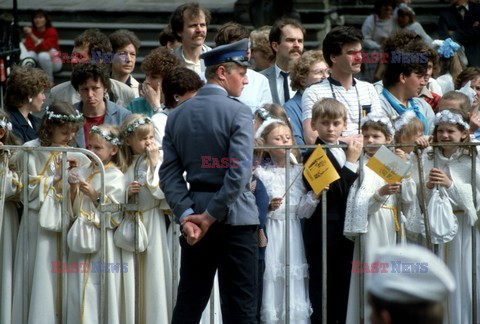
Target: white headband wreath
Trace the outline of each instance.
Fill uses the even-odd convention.
[[[417,118],[417,117],[414,111],[412,110],[408,110],[397,118],[393,123],[394,128],[396,132],[400,131],[400,130],[414,119]]]
[[[388,117],[370,114],[369,113],[366,117],[362,118],[361,122],[361,126],[370,121],[378,123],[380,123],[386,126],[388,134],[393,137],[395,133],[395,130],[389,118]]]
[[[6,118],[4,118],[0,120],[0,128],[2,128],[6,129],[10,131],[12,130],[12,124],[9,122],[7,122]]]
[[[148,117],[144,117],[146,118],[141,118],[136,120],[128,125],[124,132],[123,131],[123,136],[127,137],[127,136],[133,132],[139,127],[143,125],[152,123],[151,119]]]
[[[45,110],[45,115],[46,113],[48,120],[53,120],[51,119],[69,122],[78,122],[83,120],[83,114],[78,111],[75,115],[70,115],[56,114],[52,111],[49,110],[49,106],[47,106]]]
[[[266,120],[265,120],[258,129],[255,135],[255,139],[256,139],[260,138],[265,129],[270,125],[274,123],[279,123],[283,125],[287,125],[286,124],[283,120],[274,118],[270,118]]]
[[[120,146],[118,145],[122,145],[122,141],[117,137],[113,135],[109,132],[105,130],[100,129],[98,126],[94,125],[93,125],[90,130],[90,134],[96,134],[100,136],[113,145]]]
[[[462,116],[460,114],[454,113],[448,110],[443,110],[435,115],[434,121],[433,121],[435,126],[436,126],[443,123],[447,123],[456,124],[462,126],[465,130],[469,130],[470,127],[469,124],[464,121]]]

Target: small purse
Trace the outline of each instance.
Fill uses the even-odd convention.
[[[439,188],[434,188],[428,204],[428,213],[431,237],[431,241],[435,244],[446,243],[452,240],[458,232],[458,220],[453,212],[449,197],[444,186]],[[425,231],[423,228],[422,234],[425,236]]]
[[[69,231],[67,235],[67,243],[69,248],[73,251],[77,253],[94,253],[99,251],[100,245],[100,230],[91,222],[87,218],[80,214],[77,218]]]
[[[149,243],[148,240],[148,234],[144,224],[143,223],[136,214],[132,214],[125,217],[122,221],[119,226],[116,230],[114,236],[114,242],[118,247],[130,252],[135,252],[135,237],[136,223],[138,226],[138,241],[137,252],[144,252],[147,248]]]

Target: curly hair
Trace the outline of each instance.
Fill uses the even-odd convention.
[[[255,30],[250,33],[250,38],[252,43],[251,46],[251,50],[254,51],[259,52],[263,54],[267,60],[273,63],[275,60],[275,55],[270,45],[269,39],[269,35],[271,28],[270,26],[264,26],[260,28]]]
[[[294,61],[290,67],[290,72],[291,84],[292,90],[303,90],[307,87],[306,82],[311,67],[315,64],[321,62],[325,62],[322,51],[318,50],[310,50],[305,52],[304,52],[298,60]]]
[[[228,22],[221,26],[214,38],[216,46],[218,46],[233,43],[249,37],[250,32],[247,27],[237,23],[233,22]]]
[[[205,16],[205,21],[208,27],[211,19],[211,13],[206,9],[202,7],[197,3],[185,3],[176,8],[172,15],[171,15],[169,24],[173,34],[178,41],[181,41],[181,37],[178,34],[182,32],[184,27],[184,18],[187,18],[187,20],[198,17],[202,11]]]
[[[109,35],[109,39],[112,47],[113,53],[115,53],[119,50],[131,44],[134,46],[134,47],[137,52],[140,46],[140,41],[138,37],[132,31],[124,29],[119,29]]]
[[[29,98],[31,98],[51,87],[51,84],[47,74],[39,68],[23,67],[18,66],[14,68],[7,81],[6,88],[5,104],[10,109],[16,108],[17,109],[23,106],[29,102]]]
[[[75,90],[79,91],[79,87],[84,84],[89,80],[92,79],[95,81],[100,81],[108,92],[111,86],[110,79],[108,73],[108,69],[106,65],[101,63],[85,63],[83,64],[79,64],[75,66],[72,73],[71,82]]]
[[[171,70],[165,77],[162,81],[162,89],[164,96],[164,103],[166,107],[171,108],[175,107],[177,103],[175,99],[175,95],[183,95],[188,92],[198,91],[204,84],[197,73],[185,67],[176,67]]]
[[[74,43],[74,47],[81,47],[87,45],[88,47],[88,55],[91,56],[91,52],[112,53],[112,47],[109,38],[103,33],[98,29],[88,29],[83,32],[75,38]]]
[[[393,33],[386,39],[384,43],[382,48],[385,53],[390,53],[396,50],[403,48],[416,39],[422,39],[415,32],[407,30],[402,30]],[[386,58],[389,59],[390,57]]]
[[[326,36],[322,44],[323,52],[325,60],[330,68],[333,64],[330,58],[331,55],[341,55],[343,46],[350,43],[361,43],[363,40],[363,36],[360,30],[354,27],[350,26],[337,26],[330,31]]]
[[[121,145],[117,145],[118,149],[117,154],[113,155],[111,160],[122,172],[126,172],[128,167],[127,166],[126,159],[124,155],[124,152]],[[117,138],[120,139],[120,131],[118,126],[106,124],[102,124],[97,126],[101,131],[105,131]],[[102,139],[107,145],[113,146],[115,145],[106,140],[100,135],[95,133],[90,132],[88,136],[88,142],[90,143],[92,138]]]
[[[41,146],[50,146],[54,143],[52,142],[53,134],[53,127],[68,127],[73,132],[77,132],[84,124],[84,118],[80,121],[74,122],[56,119],[50,119],[48,115],[45,113],[37,131],[37,133]],[[71,103],[63,101],[57,101],[57,100],[48,106],[48,110],[56,114],[68,116],[77,114],[77,110],[73,106]]]
[[[144,73],[150,75],[158,75],[163,78],[175,67],[183,66],[184,65],[183,61],[168,48],[163,47],[152,50],[145,58],[141,65],[141,68]]]

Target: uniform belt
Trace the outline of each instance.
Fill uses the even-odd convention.
[[[222,188],[223,184],[219,184],[199,183],[191,183],[190,186],[190,191],[199,192],[216,192],[220,190]]]

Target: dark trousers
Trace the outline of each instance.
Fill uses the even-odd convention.
[[[179,238],[182,249],[181,254],[180,283],[179,281],[177,302],[174,309],[172,324],[195,324],[199,322],[203,311],[209,299],[212,289],[215,274],[218,268],[218,275],[223,323],[228,324],[252,324],[257,323],[256,317],[258,282],[258,241],[257,232],[258,226],[236,226],[214,223],[203,238],[193,246],[188,245],[183,237]]]
[[[351,263],[353,256],[353,251],[354,243],[346,238],[343,234],[343,223],[338,221],[327,221],[327,323],[345,323],[348,303],[348,298],[351,270]],[[319,227],[315,241],[311,237],[306,240],[305,248],[307,261],[309,265],[309,295],[313,310],[311,317],[311,324],[321,323],[322,315],[322,250],[321,226]]]

